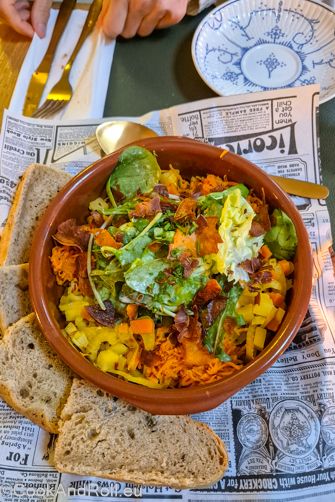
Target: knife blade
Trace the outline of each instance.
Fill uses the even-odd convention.
[[[288,193],[292,195],[296,195],[302,197],[316,199],[326,199],[329,194],[329,189],[324,185],[314,183],[295,179],[276,176],[271,175],[270,177],[284,190]]]
[[[63,0],[63,1],[60,7],[56,22],[50,42],[42,61],[39,66],[33,74],[31,78],[25,100],[23,111],[23,115],[31,117],[38,106],[46,83],[48,78],[54,55],[60,39],[63,33],[72,12],[76,4],[76,0]]]

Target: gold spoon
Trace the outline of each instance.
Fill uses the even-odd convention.
[[[103,123],[96,128],[96,135],[99,145],[106,154],[110,154],[117,149],[122,147],[132,142],[146,138],[155,137],[159,135],[151,129],[143,125],[128,121],[112,121]],[[326,186],[305,181],[270,175],[271,178],[285,191],[289,194],[307,198],[318,199],[326,199],[329,194],[329,190]]]

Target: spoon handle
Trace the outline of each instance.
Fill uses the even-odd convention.
[[[280,187],[288,193],[292,195],[296,195],[302,197],[316,199],[326,199],[329,194],[329,190],[326,186],[310,182],[276,176],[270,176],[272,180],[276,182]]]

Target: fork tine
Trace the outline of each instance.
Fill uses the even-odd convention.
[[[46,118],[50,117],[59,111],[64,107],[67,102],[68,101],[62,100],[53,100],[47,99],[41,106],[41,107],[36,110],[32,116],[32,117],[37,118]]]

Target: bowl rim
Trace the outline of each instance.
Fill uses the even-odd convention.
[[[300,271],[301,280],[295,284],[295,292],[281,327],[262,352],[251,362],[245,365],[238,373],[218,382],[186,388],[170,389],[153,389],[128,382],[110,374],[103,372],[83,357],[81,353],[69,343],[53,321],[45,291],[42,269],[42,256],[44,248],[51,237],[51,227],[59,211],[70,199],[79,186],[87,182],[96,174],[96,170],[103,170],[114,164],[125,146],[89,166],[71,179],[52,201],[42,217],[33,237],[29,266],[29,289],[32,305],[43,334],[47,340],[67,366],[84,379],[114,395],[153,413],[168,414],[193,413],[207,410],[215,407],[254,380],[274,363],[293,339],[303,320],[308,306],[312,284],[312,255],[308,234],[299,212],[287,194],[260,168],[246,159],[229,152],[226,156],[235,156],[234,160],[245,173],[250,170],[257,172],[265,186],[270,187],[276,199],[281,199],[288,214],[294,221],[298,238],[297,254],[299,258],[296,265]],[[187,138],[175,136],[165,136],[142,140],[133,143],[155,151],[178,147],[180,151],[186,152],[192,146],[192,155],[202,151],[213,157],[222,154],[222,149]]]

